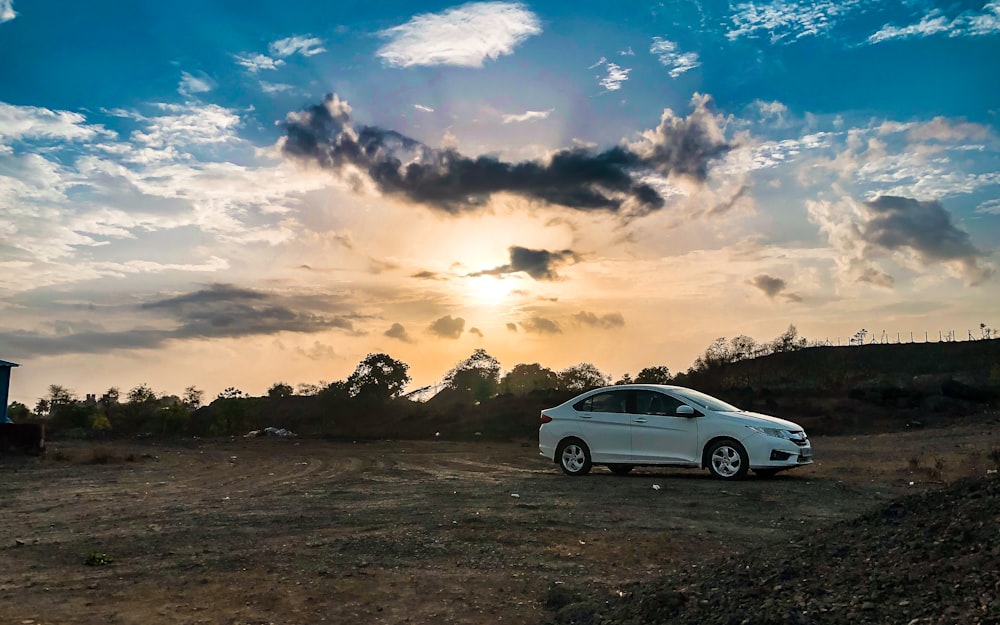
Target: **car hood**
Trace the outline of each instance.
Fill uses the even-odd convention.
[[[803,430],[803,428],[794,422],[763,414],[747,411],[740,411],[736,412],[726,412],[718,413],[729,417],[746,425],[755,425],[763,427],[780,428],[795,431]]]

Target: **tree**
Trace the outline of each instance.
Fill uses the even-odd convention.
[[[499,379],[500,365],[497,359],[490,355],[483,348],[477,348],[470,356],[458,364],[446,374],[443,381],[446,386],[452,389],[470,393],[475,401],[484,401],[495,395],[499,386]]]
[[[69,404],[76,399],[73,393],[60,385],[53,384],[49,386],[48,403],[49,407],[53,410],[56,406]]]
[[[182,401],[189,410],[193,411],[198,409],[201,405],[204,394],[204,391],[198,389],[192,385],[185,389]]]
[[[411,379],[408,373],[409,366],[383,353],[370,353],[358,365],[346,382],[351,396],[382,401],[393,399],[399,396]]]
[[[233,387],[228,387],[218,394],[217,399],[212,405],[217,407],[218,415],[211,429],[214,435],[232,434],[245,428],[246,409],[244,400],[245,394],[240,389]]]
[[[243,391],[235,387],[228,387],[218,394],[217,399],[227,400],[232,399],[239,399],[245,397],[245,395]]]
[[[30,409],[25,405],[16,401],[12,401],[9,405],[7,411],[8,416],[12,421],[17,422],[27,420],[31,415]]]
[[[625,372],[617,381],[614,382],[615,385],[624,385],[631,384],[635,383],[635,382],[629,373]]]
[[[293,394],[293,388],[289,385],[283,382],[277,382],[268,389],[267,393],[269,398],[279,398],[288,397]]]
[[[863,345],[868,332],[866,329],[862,328],[862,329],[855,333],[849,340],[849,345]]]
[[[748,360],[756,357],[758,347],[756,342],[753,338],[746,335],[740,335],[731,339],[730,344],[730,356],[733,362],[744,360]]]
[[[635,379],[635,383],[652,384],[670,384],[672,377],[668,366],[660,366],[646,367],[639,372]]]
[[[573,391],[583,391],[588,389],[601,387],[610,384],[611,376],[601,372],[595,365],[588,363],[579,363],[579,364],[571,366],[559,372],[560,385],[562,389]]]
[[[154,403],[156,402],[157,398],[155,393],[147,384],[143,383],[130,390],[127,394],[127,403],[131,405]]]
[[[296,394],[302,396],[315,396],[321,393],[327,386],[325,382],[321,381],[317,384],[309,383],[301,383],[296,386]]]
[[[523,395],[535,390],[556,389],[559,385],[558,374],[552,370],[542,366],[536,362],[532,364],[517,364],[510,371],[506,373],[500,381],[499,387],[501,392],[517,395]]]
[[[783,333],[777,337],[771,342],[770,346],[773,353],[779,353],[795,351],[804,348],[807,343],[806,339],[798,336],[797,328],[793,325],[789,325],[788,329]]]
[[[732,354],[729,344],[724,337],[719,337],[707,348],[702,358],[705,370],[733,361]]]

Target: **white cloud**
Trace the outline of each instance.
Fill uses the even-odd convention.
[[[516,46],[532,35],[541,33],[540,22],[536,15],[519,3],[498,2],[467,3],[437,14],[423,14],[415,16],[407,23],[381,31],[379,35],[388,40],[376,53],[386,64],[397,67],[441,65],[454,65],[480,68],[487,58],[496,60],[499,56],[511,54]]]
[[[424,105],[418,104],[413,104],[414,108],[420,111],[430,113],[434,112],[435,109],[432,108]]]
[[[12,275],[0,269],[0,285],[15,292],[41,286],[141,273],[222,271],[228,267],[229,257],[249,244],[274,245],[293,239],[301,228],[290,212],[304,192],[328,185],[326,177],[312,176],[279,159],[259,166],[241,165],[218,159],[211,154],[217,146],[249,148],[235,133],[241,121],[237,112],[214,105],[206,106],[159,104],[152,115],[118,109],[104,113],[133,120],[138,127],[126,140],[87,123],[83,116],[22,107],[0,107],[10,124],[0,124],[11,138],[29,143],[26,150],[0,149],[0,214],[5,215],[0,248],[0,267],[18,267]],[[193,227],[200,231],[196,245],[179,239],[180,233]],[[157,245],[146,247],[150,237],[156,237]],[[172,244],[162,245],[165,236]],[[36,143],[45,149],[31,149]]]
[[[772,43],[784,41],[788,43],[810,36],[817,36],[830,30],[837,22],[839,18],[851,12],[860,4],[860,0],[821,0],[814,2],[802,2],[775,0],[768,3],[744,3],[736,5],[730,18],[734,26],[725,34],[731,41],[743,37],[755,37],[762,32],[768,35]]]
[[[935,8],[921,18],[919,22],[900,27],[888,23],[867,39],[869,43],[875,44],[895,39],[923,38],[947,32],[950,38],[985,36],[1000,33],[1000,1],[994,0],[985,5],[981,12],[966,11],[950,19],[941,9]]]
[[[979,213],[996,215],[1000,215],[1000,199],[991,199],[979,204],[975,210],[975,212]]]
[[[209,78],[204,76],[200,77],[195,76],[187,72],[182,72],[182,77],[178,87],[178,93],[185,96],[189,96],[199,93],[205,93],[211,91],[215,86],[214,82]]]
[[[165,114],[153,116],[144,116],[134,112],[128,116],[145,124],[145,129],[134,132],[132,139],[140,144],[154,148],[160,148],[202,145],[214,145],[239,141],[235,131],[241,124],[241,118],[231,110],[214,104],[203,105],[191,104],[182,105],[161,103],[155,106]]]
[[[17,15],[13,8],[13,0],[0,0],[0,23],[6,22],[14,19]]]
[[[504,114],[502,118],[504,124],[539,120],[548,118],[555,109],[549,109],[544,111],[527,111],[521,114]]]
[[[285,58],[297,53],[305,57],[313,56],[326,51],[322,46],[323,40],[316,38],[307,35],[305,36],[294,36],[274,41],[269,46],[269,50],[274,57]]]
[[[623,68],[614,63],[608,62],[606,66],[607,74],[603,77],[599,78],[599,85],[607,91],[615,91],[620,89],[623,82],[628,80],[632,68]]]
[[[238,55],[234,55],[238,64],[244,67],[253,73],[259,72],[261,70],[274,70],[285,63],[279,59],[274,59],[265,55],[257,53],[258,54]]]
[[[322,40],[308,35],[304,36],[294,36],[273,41],[269,45],[270,56],[259,53],[247,53],[234,55],[237,64],[245,68],[253,74],[263,70],[275,70],[285,64],[284,59],[296,54],[306,57],[310,57],[326,51]]]
[[[292,85],[281,83],[273,83],[262,81],[259,83],[263,93],[269,94],[280,93],[285,93],[295,91],[296,88]]]
[[[682,74],[701,65],[697,53],[690,52],[686,53],[681,53],[677,51],[677,44],[671,41],[663,39],[659,37],[653,37],[653,42],[650,47],[649,51],[658,58],[660,63],[669,69],[669,75],[673,78],[677,78]]]
[[[0,102],[0,142],[30,138],[39,138],[76,141],[92,139],[99,135],[112,135],[103,126],[85,123],[84,115],[67,111],[54,111],[44,108],[28,106],[17,106]]]

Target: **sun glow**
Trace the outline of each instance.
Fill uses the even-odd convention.
[[[478,276],[468,279],[468,287],[470,295],[478,301],[489,304],[495,304],[499,303],[509,296],[512,291],[514,286],[512,280],[495,276],[487,276]]]

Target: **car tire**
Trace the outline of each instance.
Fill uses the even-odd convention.
[[[608,464],[608,468],[613,474],[617,475],[622,476],[626,475],[631,472],[635,465],[627,464]]]
[[[715,442],[709,448],[706,454],[706,464],[712,476],[718,479],[729,480],[738,480],[745,477],[749,469],[749,457],[744,447],[736,441],[727,439]]]
[[[591,455],[589,449],[583,441],[576,439],[567,439],[560,444],[556,453],[556,457],[560,467],[565,474],[572,476],[579,476],[586,475],[590,470],[592,466]]]

